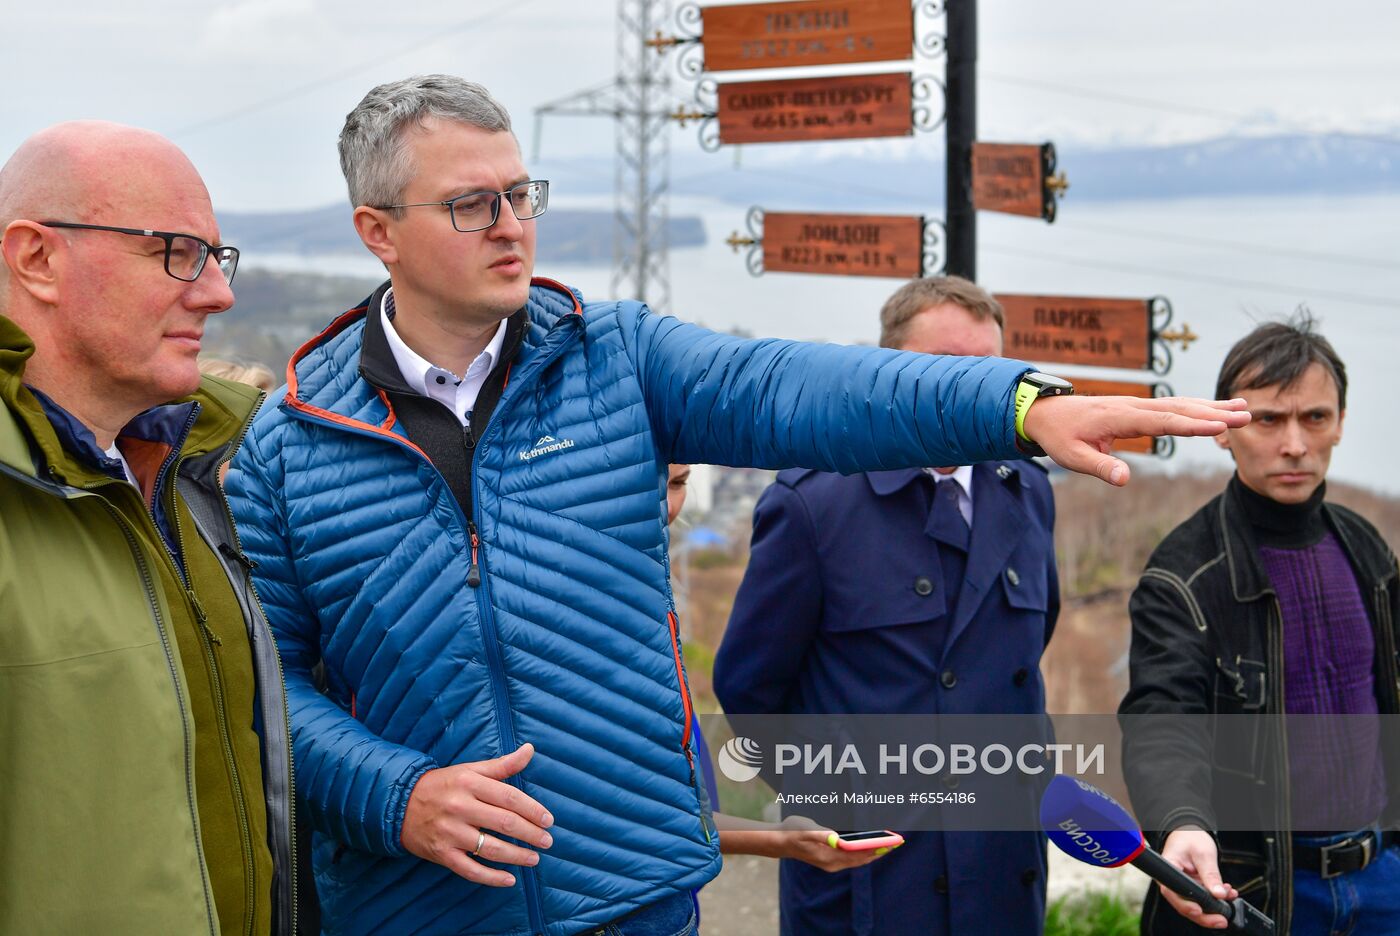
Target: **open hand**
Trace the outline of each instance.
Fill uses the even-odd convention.
[[[1043,397],[1033,402],[1024,418],[1024,434],[1045,450],[1047,455],[1066,469],[1095,476],[1118,487],[1129,482],[1129,465],[1108,453],[1115,440],[1146,436],[1215,436],[1226,430],[1246,426],[1251,419],[1244,400],[1216,401],[1179,397],[1149,399],[1132,397],[1097,397],[1068,395]]]

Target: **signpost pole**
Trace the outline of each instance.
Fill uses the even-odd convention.
[[[977,49],[976,0],[947,0],[946,127],[946,273],[976,280],[976,216],[972,194],[972,146],[976,138],[976,73]]]

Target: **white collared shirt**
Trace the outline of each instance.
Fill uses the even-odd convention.
[[[486,347],[470,364],[465,375],[460,377],[445,369],[432,364],[407,345],[396,331],[388,311],[392,300],[392,287],[386,291],[380,312],[387,341],[394,358],[407,385],[417,393],[435,400],[450,409],[464,427],[468,424],[469,417],[482,387],[500,357],[507,329],[507,320],[502,320],[495,334]]]
[[[960,489],[958,500],[959,511],[970,529],[973,521],[973,511],[972,488],[973,475],[972,466],[959,466],[950,473],[942,474],[932,468],[924,469],[936,482],[942,483],[952,480],[958,481]]]
[[[124,472],[127,481],[139,490],[140,486],[139,482],[126,459],[114,441],[111,447],[110,447],[103,452],[107,457],[119,462]]]

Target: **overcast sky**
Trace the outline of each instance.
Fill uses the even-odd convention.
[[[606,0],[333,0],[234,0],[197,4],[159,0],[64,0],[39,4],[0,0],[6,92],[0,96],[0,153],[6,157],[29,133],[58,120],[94,116],[146,126],[176,138],[202,170],[220,211],[321,206],[343,198],[334,142],[344,116],[371,85],[417,72],[446,71],[482,81],[511,109],[528,153],[533,135],[533,107],[610,78],[615,68],[615,4]],[[1340,129],[1400,136],[1400,5],[1382,0],[1333,0],[1326,4],[1296,0],[984,0],[980,5],[980,137],[990,139],[1106,145],[1202,139],[1233,132]],[[611,131],[606,120],[558,118],[546,125],[545,154],[607,153]],[[797,157],[801,148],[770,146],[760,157]],[[915,61],[914,70],[941,75],[942,60]],[[695,148],[693,131],[675,135],[676,152]],[[941,146],[941,133],[911,145]]]

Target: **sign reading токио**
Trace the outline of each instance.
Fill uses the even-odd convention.
[[[766,213],[763,220],[763,267],[765,271],[909,278],[921,276],[923,220],[920,216]]]
[[[762,143],[900,136],[912,134],[912,87],[909,73],[895,73],[730,83],[718,87],[719,141],[724,144]]]
[[[706,71],[715,71],[837,64],[841,63],[910,60],[914,33],[912,4],[907,0],[808,0],[804,2],[776,2],[704,7],[701,12]]]
[[[1053,148],[1046,144],[1017,144],[973,143],[972,148],[973,203],[976,209],[993,211],[1054,220],[1054,198],[1045,185],[1047,164],[1053,161]]]
[[[1047,362],[1145,370],[1151,367],[1152,314],[1148,300],[997,294],[1006,316],[1005,349],[1008,356]]]

